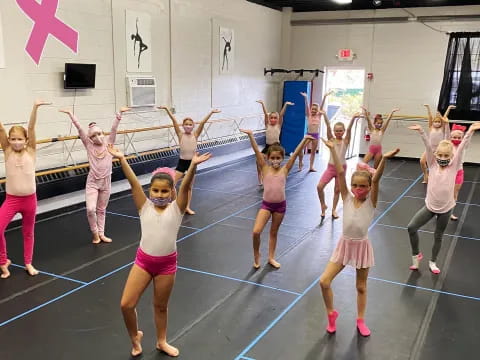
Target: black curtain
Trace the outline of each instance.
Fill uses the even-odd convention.
[[[443,114],[449,105],[455,105],[456,109],[450,111],[449,119],[466,120],[472,120],[476,121],[480,120],[480,32],[472,32],[468,33],[452,33],[450,35],[444,71],[444,76],[439,101],[438,110]]]

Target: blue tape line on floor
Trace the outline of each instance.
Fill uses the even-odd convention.
[[[88,283],[82,281],[67,277],[60,275],[47,272],[36,269],[38,270],[40,274],[42,274],[57,278],[61,279],[66,280],[84,285]],[[11,266],[19,268],[23,268],[25,267],[20,265],[14,264],[12,262]]]
[[[445,236],[455,237],[463,239],[473,240],[476,241],[480,241],[480,238],[470,237],[463,236],[459,235],[450,234],[446,233]],[[379,226],[387,227],[404,230],[408,230],[408,228],[406,227],[393,225],[383,224],[376,224]],[[435,232],[431,231],[419,229],[418,231],[420,232],[432,234]]]

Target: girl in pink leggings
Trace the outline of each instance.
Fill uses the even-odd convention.
[[[333,134],[329,120],[325,112],[321,111],[324,117],[327,130],[327,136],[328,140],[333,142],[336,153],[342,164],[343,169],[346,170],[346,161],[345,156],[350,142],[351,132],[354,122],[360,115],[359,113],[354,114],[350,122],[346,131],[343,122],[337,122],[334,126]],[[321,206],[321,221],[325,220],[325,213],[328,206],[326,206],[324,189],[333,178],[335,178],[335,185],[332,212],[332,219],[337,219],[338,217],[336,210],[340,194],[337,177],[337,171],[332,156],[330,156],[328,166],[321,178],[317,186],[317,191]],[[345,138],[342,137],[345,133]]]
[[[372,124],[369,114],[366,108],[362,107],[364,115],[367,120],[368,129],[370,133],[370,143],[367,154],[364,156],[363,161],[367,164],[373,157],[374,161],[374,168],[377,168],[379,163],[382,158],[382,139],[395,112],[400,110],[397,108],[392,110],[384,124],[382,114],[376,114]]]
[[[127,279],[121,301],[121,308],[126,326],[132,343],[131,356],[139,356],[142,352],[141,341],[144,333],[138,329],[136,306],[142,294],[153,279],[154,286],[154,311],[157,334],[156,348],[170,356],[177,357],[180,351],[167,343],[167,332],[168,302],[175,280],[177,265],[176,239],[188,201],[188,195],[196,169],[197,165],[209,159],[211,155],[207,153],[202,155],[194,154],[175,200],[174,173],[172,169],[166,168],[157,169],[152,175],[149,191],[149,197],[147,198],[140,183],[122,153],[109,145],[109,151],[111,155],[119,158],[123,171],[131,186],[133,200],[140,215],[141,231],[141,238],[135,261]]]
[[[49,104],[38,100],[34,103],[27,131],[21,126],[14,126],[9,130],[8,137],[2,124],[0,122],[0,143],[4,152],[6,176],[6,198],[0,209],[0,260],[1,278],[7,278],[11,275],[8,268],[11,263],[7,256],[5,230],[12,219],[19,212],[22,216],[22,230],[24,241],[24,262],[27,272],[32,276],[37,275],[38,271],[33,267],[32,263],[34,244],[34,228],[37,205],[35,173],[36,151],[36,140],[35,129],[38,107]]]
[[[248,135],[258,163],[261,167],[264,184],[264,191],[262,204],[255,221],[253,232],[254,268],[257,269],[260,267],[260,236],[270,217],[272,217],[269,244],[269,264],[275,268],[280,268],[280,264],[275,259],[275,251],[276,247],[278,230],[283,220],[286,210],[286,203],[285,190],[286,178],[294,164],[296,159],[308,141],[313,140],[313,137],[307,135],[297,147],[294,153],[285,166],[280,166],[285,156],[285,150],[279,145],[273,145],[269,147],[267,154],[267,162],[264,158],[258,147],[251,130],[240,130]]]
[[[330,151],[338,173],[340,191],[344,204],[344,218],[342,235],[320,279],[320,285],[328,318],[327,333],[336,333],[336,320],[339,315],[334,306],[331,285],[334,278],[348,265],[354,267],[356,271],[357,301],[357,329],[362,336],[370,336],[370,331],[364,321],[367,299],[367,282],[369,270],[374,264],[374,257],[373,248],[368,237],[368,231],[373,219],[378,197],[380,179],[383,173],[385,165],[387,159],[392,157],[400,151],[397,149],[383,155],[378,168],[374,175],[367,171],[357,171],[352,174],[350,191],[347,186],[344,169],[335,149],[334,141],[324,141]]]
[[[456,124],[453,124],[451,132],[450,139],[454,147],[455,154],[458,151],[459,145],[463,142],[464,138],[464,134],[467,128],[464,126]],[[460,166],[459,170],[457,172],[455,182],[454,191],[454,195],[455,201],[457,201],[459,192],[463,184],[464,180],[464,171],[463,166],[465,150],[462,155]],[[453,214],[453,209],[450,219],[455,221],[459,219],[457,216]]]
[[[94,122],[89,124],[87,132],[83,129],[77,119],[70,110],[59,110],[69,115],[73,124],[77,128],[80,138],[86,149],[90,168],[86,184],[86,202],[87,216],[89,224],[93,237],[92,243],[97,244],[101,242],[109,243],[113,241],[105,235],[105,222],[106,210],[110,196],[111,190],[112,157],[107,150],[107,145],[114,143],[122,113],[130,109],[126,107],[122,107],[114,120],[111,131],[106,141],[102,129]]]

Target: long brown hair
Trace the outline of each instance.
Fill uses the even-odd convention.
[[[24,127],[16,125],[17,126],[12,126],[9,131],[9,137],[11,137],[11,133],[15,131],[22,132],[26,140],[27,138],[28,140],[27,131]]]

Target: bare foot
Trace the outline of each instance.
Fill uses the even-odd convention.
[[[179,350],[175,347],[172,346],[165,342],[166,343],[159,344],[158,342],[156,346],[157,350],[161,351],[172,357],[177,357],[179,354]]]
[[[321,216],[323,218],[325,218],[325,213],[328,208],[328,207],[326,204],[325,206],[321,205],[321,211],[322,209]]]
[[[274,259],[269,259],[269,264],[273,267],[277,269],[279,269],[281,265]]]
[[[99,237],[101,241],[107,243],[111,243],[112,241],[112,239],[108,237],[107,237],[104,235],[100,235]]]
[[[253,265],[255,269],[259,269],[260,267],[260,254],[256,255],[254,253],[254,265]]]
[[[11,264],[11,262],[8,258],[7,261],[5,265],[0,265],[0,267],[2,274],[0,276],[3,279],[5,279],[9,277],[10,276],[10,272],[9,272],[8,268]]]
[[[428,182],[428,177],[424,177],[422,182],[423,184],[427,184]]]
[[[334,220],[339,218],[339,217],[336,211],[334,209],[332,212],[332,219]]]
[[[184,211],[188,214],[191,215],[195,215],[196,213],[196,212],[189,208],[188,208]]]
[[[26,271],[28,272],[30,276],[35,276],[39,274],[38,270],[35,269],[32,264],[26,264],[25,267]]]
[[[311,168],[310,167],[309,172],[316,172],[317,170],[313,168]]]
[[[134,357],[136,357],[142,354],[142,348],[141,343],[143,336],[143,332],[139,330],[137,333],[137,336],[133,339],[132,340],[132,348],[131,355]]]

